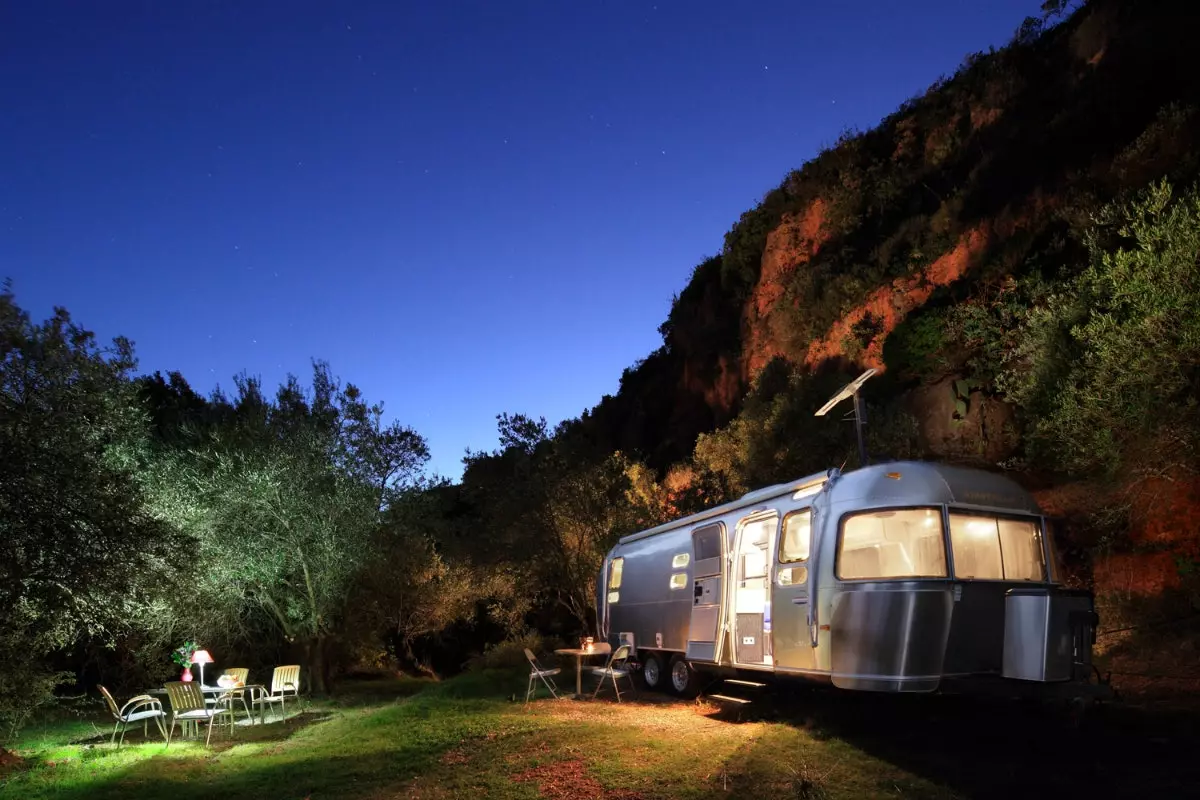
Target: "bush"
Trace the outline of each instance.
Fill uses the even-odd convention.
[[[1112,474],[1129,456],[1190,460],[1198,428],[1197,390],[1200,386],[1200,195],[1195,188],[1177,199],[1169,183],[1160,180],[1130,202],[1112,204],[1099,213],[1086,240],[1090,261],[1082,272],[1048,297],[1044,304],[1026,311],[997,385],[1028,414],[1031,454],[1049,466],[1071,471]]]
[[[511,669],[528,663],[523,650],[529,649],[539,658],[546,654],[567,646],[559,639],[552,637],[545,637],[534,631],[528,631],[523,634],[507,640],[487,646],[483,653],[471,658],[467,665],[468,670],[475,671],[494,669]]]
[[[45,667],[44,657],[49,648],[49,642],[31,640],[27,627],[18,623],[19,612],[0,626],[0,744],[11,740],[25,724],[37,709],[54,702],[54,690],[60,684],[74,681],[74,674],[51,671]]]

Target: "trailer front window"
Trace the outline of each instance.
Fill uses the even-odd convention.
[[[936,508],[878,510],[848,516],[843,522],[837,560],[837,576],[847,580],[929,577],[947,577],[947,567],[941,514]]]
[[[1040,533],[1036,520],[1020,520],[970,514],[950,513],[950,532],[954,558],[955,576],[960,579],[1041,581],[1045,579],[1044,560]]]

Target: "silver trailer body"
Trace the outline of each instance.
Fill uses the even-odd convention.
[[[695,669],[760,671],[827,681],[845,689],[924,692],[945,688],[947,683],[989,677],[1029,683],[1087,682],[1096,620],[1091,595],[1062,588],[1047,524],[1032,497],[1008,478],[986,472],[922,462],[901,462],[871,466],[844,474],[835,470],[753,492],[734,502],[622,538],[608,554],[596,586],[600,635],[613,643],[631,643],[643,661],[685,662]]]

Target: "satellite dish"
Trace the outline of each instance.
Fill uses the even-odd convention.
[[[844,400],[853,399],[853,416],[855,424],[860,458],[860,466],[867,466],[867,457],[863,435],[862,427],[865,422],[865,415],[858,393],[867,380],[877,373],[877,369],[869,368],[857,378],[838,391],[828,402],[815,412],[815,416],[824,416],[835,407]]]

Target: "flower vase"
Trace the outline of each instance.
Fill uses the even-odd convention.
[[[189,666],[182,670],[182,673],[180,679],[183,682],[189,682],[193,681],[193,674]]]

